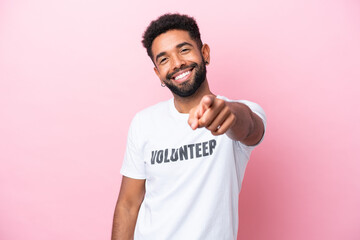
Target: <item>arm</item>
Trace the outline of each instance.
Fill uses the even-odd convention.
[[[225,102],[231,112],[235,116],[235,120],[233,125],[225,133],[231,138],[239,141],[246,145],[251,146],[255,145],[259,143],[264,133],[264,125],[260,117],[256,114],[252,112],[250,108],[246,105],[241,103],[235,102]]]
[[[190,110],[189,115],[189,125],[194,129],[201,127],[206,127],[214,135],[220,135],[226,133],[231,139],[240,141],[244,144],[249,146],[257,144],[262,138],[264,131],[263,121],[244,104],[236,102],[229,102],[219,99],[212,95],[205,95],[202,99],[199,105]]]
[[[134,235],[134,231],[139,209],[144,197],[145,191],[145,180],[140,179],[134,179],[123,176],[122,181],[121,187],[119,195],[115,209],[113,222],[112,233],[112,240],[129,240],[133,239]]]

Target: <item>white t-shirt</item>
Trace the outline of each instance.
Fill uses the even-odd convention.
[[[238,224],[238,198],[246,166],[253,148],[231,139],[227,135],[213,136],[210,131],[204,128],[192,130],[187,122],[189,114],[179,114],[174,105],[174,99],[159,103],[136,114],[129,129],[126,152],[121,172],[125,176],[137,179],[146,179],[146,193],[140,208],[134,234],[135,240],[235,240],[237,236]],[[237,101],[245,104],[263,120],[265,127],[266,119],[264,112],[260,106],[248,101]],[[228,99],[218,96],[224,100]]]

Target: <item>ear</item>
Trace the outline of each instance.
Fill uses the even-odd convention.
[[[205,44],[203,44],[201,51],[203,57],[205,62],[207,62],[208,65],[210,62],[210,49],[209,44],[208,46],[205,42]]]
[[[156,66],[154,67],[154,71],[160,80],[161,84],[163,84],[162,80],[160,78],[160,74]]]
[[[154,67],[154,71],[159,78],[160,78],[160,74],[156,66]]]

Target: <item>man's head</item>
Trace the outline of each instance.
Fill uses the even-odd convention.
[[[155,65],[154,69],[160,80],[164,84],[175,94],[181,97],[187,97],[193,95],[199,88],[206,79],[206,68],[205,64],[209,63],[210,58],[209,53],[209,48],[207,44],[202,44],[198,27],[194,19],[185,15],[173,14],[166,14],[151,23],[144,34],[143,44]]]
[[[142,43],[145,48],[146,48],[148,56],[153,60],[152,45],[155,38],[161,34],[174,29],[187,31],[192,39],[197,43],[199,50],[203,46],[201,39],[199,29],[195,20],[195,19],[186,15],[176,14],[165,14],[161,16],[156,20],[152,21],[144,33]]]

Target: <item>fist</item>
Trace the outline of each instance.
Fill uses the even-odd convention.
[[[236,118],[229,107],[231,103],[229,103],[212,95],[206,95],[201,99],[200,103],[189,111],[189,116],[188,123],[193,130],[204,127],[210,131],[214,135],[220,135],[225,133],[235,124]]]

